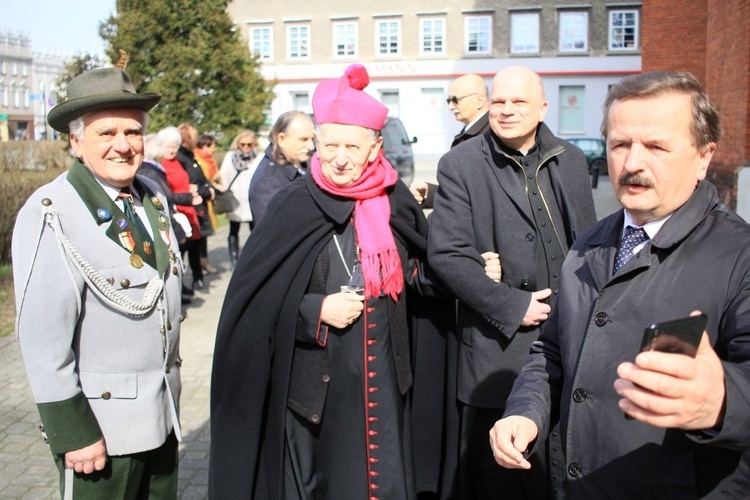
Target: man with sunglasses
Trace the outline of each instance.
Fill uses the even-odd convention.
[[[454,137],[451,148],[459,144],[483,133],[489,128],[489,120],[488,116],[489,104],[487,88],[482,77],[476,74],[466,74],[455,79],[450,88],[449,94],[446,100],[448,107],[458,121],[464,124],[462,130]],[[432,208],[434,196],[438,186],[427,182],[415,182],[411,184],[410,189],[423,208]]]
[[[457,353],[450,357],[458,421],[447,431],[457,449],[446,457],[444,493],[445,498],[508,499],[561,498],[563,473],[548,472],[547,465],[564,464],[560,445],[550,445],[549,455],[542,445],[530,459],[535,465],[532,471],[515,471],[498,467],[487,449],[487,433],[501,416],[511,387],[555,302],[562,262],[575,237],[596,221],[587,165],[581,150],[554,136],[543,121],[548,107],[541,78],[528,68],[517,66],[505,68],[494,77],[489,108],[489,129],[480,136],[452,148],[439,162],[437,175],[439,183],[430,224],[428,262],[458,301]],[[498,282],[484,274],[485,252],[498,253],[503,270]],[[458,461],[458,467],[450,467],[451,460]]]

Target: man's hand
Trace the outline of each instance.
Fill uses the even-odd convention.
[[[681,354],[650,351],[641,353],[635,358],[635,363],[627,362],[621,363],[616,370],[619,376],[613,387],[622,398],[619,402],[620,408],[626,413],[636,419],[657,427],[690,430],[702,430],[722,426],[725,401],[725,387],[723,367],[719,358],[711,346],[708,335],[704,332],[695,358]]]
[[[364,296],[351,292],[340,292],[328,296],[324,299],[321,310],[321,321],[336,328],[342,329],[353,323],[361,314],[364,308]]]
[[[69,469],[73,469],[78,473],[89,474],[95,471],[100,471],[105,467],[107,458],[107,451],[103,438],[95,443],[81,449],[67,452],[64,454],[65,467]]]
[[[502,277],[502,268],[499,256],[499,254],[492,252],[486,252],[480,255],[485,259],[485,271],[488,277],[492,278],[496,282],[500,282]]]
[[[532,420],[521,416],[510,416],[497,421],[489,433],[491,449],[497,463],[504,467],[514,469],[530,469],[531,465],[522,454],[528,449],[528,444],[535,440],[538,434],[538,428]]]
[[[426,197],[428,192],[428,184],[425,182],[413,182],[409,188],[411,192],[419,204],[421,205]]]
[[[532,292],[531,302],[521,323],[522,326],[536,326],[548,319],[551,311],[551,307],[543,301],[549,297],[552,293],[551,289],[547,288],[536,292]]]

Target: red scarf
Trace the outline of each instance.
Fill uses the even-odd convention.
[[[398,182],[398,174],[380,151],[373,162],[368,165],[359,179],[347,186],[338,186],[322,173],[321,164],[317,153],[311,158],[311,173],[316,184],[326,192],[346,198],[355,200],[354,217],[354,224],[360,250],[360,263],[365,282],[365,296],[368,298],[381,296],[381,291],[396,300],[404,285],[401,263],[389,223],[391,211],[386,189]]]

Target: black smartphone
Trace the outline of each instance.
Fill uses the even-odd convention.
[[[707,323],[707,318],[705,314],[652,324],[645,329],[640,352],[653,350],[657,351],[682,354],[695,357],[704,331]]]

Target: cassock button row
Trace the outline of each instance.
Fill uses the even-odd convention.
[[[324,374],[322,377],[322,381],[325,383],[328,383],[330,380],[330,376],[328,374]]]

